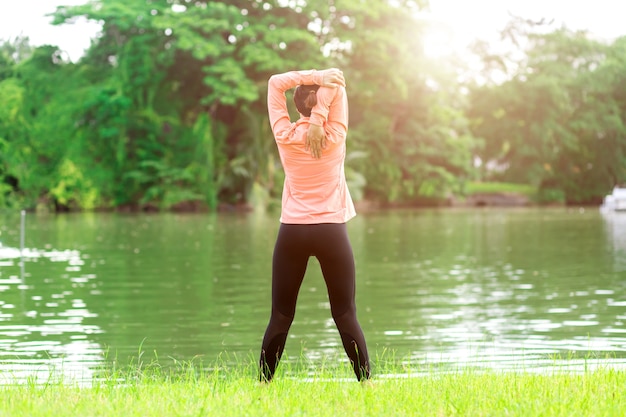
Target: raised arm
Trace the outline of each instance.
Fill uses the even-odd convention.
[[[337,69],[332,68],[326,70],[292,71],[271,76],[268,82],[268,113],[272,130],[275,136],[290,127],[291,123],[286,102],[285,92],[299,85],[317,85],[336,88],[345,85],[342,72]]]
[[[348,124],[348,108],[347,95],[344,87],[335,88],[321,87],[317,92],[317,103],[311,111],[310,123],[305,143],[306,149],[310,151],[312,156],[318,159],[321,157],[322,151],[326,146],[328,141],[335,143],[345,140],[347,134]]]
[[[346,92],[344,87],[336,88],[321,87],[317,93],[318,100],[316,106],[311,110],[310,124],[322,126],[329,125],[338,132],[347,132],[348,126],[348,105]]]
[[[292,71],[271,76],[268,82],[268,96],[267,100],[270,123],[274,136],[289,128],[291,124],[287,106],[285,92],[299,85],[311,85],[316,84],[320,85],[322,82],[322,75],[321,71],[312,70],[308,71]]]

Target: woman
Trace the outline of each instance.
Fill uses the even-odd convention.
[[[278,148],[285,175],[282,202],[281,223],[274,249],[272,271],[272,306],[271,317],[263,339],[260,362],[260,381],[271,381],[283,351],[289,328],[294,318],[298,293],[306,270],[309,256],[318,258],[328,291],[332,315],[340,334],[344,348],[351,362],[357,379],[361,381],[370,378],[370,365],[364,336],[356,317],[355,294],[355,268],[353,254],[345,223],[356,215],[344,174],[344,164],[348,123],[348,107],[343,74],[337,68],[322,71],[293,71],[272,76],[268,83],[268,108],[270,123]],[[301,116],[294,124],[290,121],[286,103],[285,92],[295,87],[294,102]]]

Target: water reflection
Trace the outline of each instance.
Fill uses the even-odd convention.
[[[373,357],[385,357],[389,352],[420,370],[446,370],[469,366],[540,371],[559,368],[578,369],[599,364],[624,367],[626,355],[625,299],[626,217],[607,217],[591,210],[542,209],[482,210],[425,210],[362,214],[348,224],[356,258],[359,314]],[[8,221],[0,222],[0,378],[48,378],[53,371],[89,381],[99,367],[142,357],[146,362],[156,357],[163,363],[200,358],[209,364],[225,352],[239,360],[255,357],[269,315],[271,256],[278,225],[276,216],[255,214],[157,215],[87,214],[31,218],[27,226],[27,248],[20,254],[19,237]],[[324,283],[316,261],[312,260],[303,285],[286,352],[286,361],[308,358],[313,365],[344,366],[341,342],[330,314]]]
[[[54,379],[89,381],[93,379],[96,367],[102,362],[103,349],[90,339],[90,335],[101,332],[98,326],[86,323],[93,316],[82,298],[76,298],[76,290],[95,278],[95,276],[73,276],[63,273],[66,283],[60,285],[59,279],[53,275],[48,277],[32,276],[28,271],[27,264],[52,271],[59,270],[58,265],[66,272],[79,273],[83,260],[78,250],[43,250],[28,248],[19,249],[0,245],[0,352],[0,383],[27,381],[41,383]],[[41,292],[41,286],[50,288]],[[14,274],[19,268],[19,276]]]
[[[604,219],[607,234],[609,242],[609,248],[612,248],[614,263],[614,268],[616,272],[622,272],[626,271],[626,212],[604,211],[601,212]]]
[[[379,344],[407,351],[410,362],[428,365],[463,365],[500,368],[529,367],[541,368],[557,355],[568,358],[574,367],[578,357],[590,361],[602,358],[602,363],[623,366],[626,362],[626,341],[621,336],[624,322],[615,307],[624,305],[624,279],[612,269],[611,259],[606,257],[606,242],[597,213],[581,211],[518,211],[496,212],[487,210],[444,214],[426,212],[399,216],[397,227],[379,226],[376,218],[367,219],[367,227],[377,239],[371,239],[365,255],[371,259],[368,270],[361,271],[368,277],[371,293],[382,294],[388,286],[395,287],[383,309],[380,301],[370,300],[374,316],[390,317],[382,311],[387,309],[396,313],[373,337]],[[385,247],[375,242],[387,242]]]

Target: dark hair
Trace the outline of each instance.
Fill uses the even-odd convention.
[[[294,95],[294,102],[299,113],[306,117],[310,117],[311,113],[311,109],[317,104],[317,98],[316,93],[319,88],[319,85],[301,85],[295,88]]]

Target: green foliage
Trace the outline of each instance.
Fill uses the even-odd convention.
[[[74,205],[77,207],[88,210],[95,209],[99,201],[99,190],[93,187],[90,181],[86,179],[83,171],[74,163],[70,160],[64,159],[59,165],[55,173],[56,183],[49,191],[50,196],[60,205],[66,207],[70,207]]]
[[[391,202],[411,202],[426,197],[442,198],[454,188],[459,178],[467,175],[470,168],[472,140],[461,107],[457,105],[459,93],[446,87],[451,72],[429,61],[421,52],[423,48],[421,35],[425,28],[414,16],[419,7],[415,2],[400,2],[395,7],[384,1],[368,2],[368,7],[364,7],[358,2],[335,2],[336,10],[332,14],[337,21],[324,20],[323,27],[331,27],[328,38],[336,37],[330,45],[338,48],[331,51],[345,62],[351,111],[350,147],[370,156],[354,162],[350,167],[361,174],[367,183],[364,194],[367,198]],[[349,45],[348,50],[340,56],[341,45]]]
[[[546,33],[525,27],[522,22],[514,22],[515,33],[526,36],[528,46],[523,60],[517,64],[511,79],[501,84],[487,84],[472,88],[471,104],[468,114],[472,120],[472,130],[475,135],[484,139],[484,146],[477,154],[483,162],[481,177],[485,180],[503,180],[536,185],[547,199],[559,199],[571,203],[598,202],[606,192],[626,178],[626,125],[618,91],[622,90],[623,74],[626,68],[619,41],[610,46],[590,39],[586,34],[562,29]]]
[[[202,195],[195,193],[192,189],[192,185],[194,177],[190,170],[170,167],[165,165],[160,161],[141,161],[138,166],[139,170],[131,171],[125,174],[125,179],[132,179],[145,191],[139,203],[143,206],[149,206],[153,205],[164,210],[170,209],[177,204],[185,202],[202,200]]]
[[[476,47],[484,63],[483,82],[471,84],[467,95],[459,76],[469,70],[453,59],[432,59],[424,54],[423,35],[428,28],[417,17],[427,2],[374,0],[365,4],[359,0],[293,2],[244,0],[187,2],[162,0],[104,0],[77,6],[60,6],[52,16],[57,25],[82,17],[102,24],[102,32],[78,63],[69,63],[55,46],[32,48],[24,37],[0,45],[0,206],[73,210],[120,207],[173,209],[186,203],[214,209],[221,203],[273,206],[280,200],[283,175],[268,123],[265,101],[267,80],[272,73],[296,69],[341,67],[346,75],[351,112],[346,172],[354,198],[407,203],[443,198],[462,191],[463,183],[475,179],[529,184],[545,195],[560,194],[566,202],[595,202],[615,184],[626,181],[626,42],[622,38],[609,45],[593,41],[585,33],[540,30],[516,19],[502,32],[513,44],[526,46],[520,58],[492,54],[484,43]],[[508,78],[498,81],[488,78],[498,72]]]
[[[57,25],[82,17],[102,23],[102,33],[78,64],[65,63],[55,48],[38,48],[31,57],[8,65],[5,52],[2,68],[19,69],[0,89],[2,96],[11,97],[12,106],[3,110],[2,118],[10,121],[1,136],[7,144],[2,173],[18,179],[25,206],[76,209],[129,206],[168,209],[191,199],[214,209],[220,203],[273,205],[280,197],[283,175],[267,121],[265,102],[266,82],[272,73],[293,69],[341,66],[348,75],[353,118],[347,174],[357,200],[369,194],[384,200],[409,200],[421,195],[440,195],[454,184],[457,175],[466,173],[471,141],[462,122],[446,129],[441,126],[462,116],[458,109],[445,104],[439,92],[425,94],[424,76],[414,69],[424,67],[419,38],[420,28],[412,14],[424,5],[413,2],[372,1],[365,9],[359,1],[293,3],[245,1],[180,3],[107,0],[97,3],[59,7],[52,17]],[[373,164],[368,155],[384,155]],[[379,89],[388,90],[390,94],[378,94]]]
[[[12,184],[9,194],[16,205],[34,207],[41,201],[45,201],[50,189],[54,188],[54,172],[69,149],[62,146],[68,143],[61,139],[60,132],[68,132],[73,126],[69,109],[74,103],[71,99],[74,91],[69,87],[72,82],[66,69],[59,64],[60,58],[58,49],[53,47],[41,47],[34,50],[28,59],[15,64],[14,69],[15,76],[0,82],[0,97],[6,104],[0,112],[0,136],[3,140],[3,151],[0,157],[0,172],[3,176],[3,182]],[[65,98],[59,92],[67,92]]]

